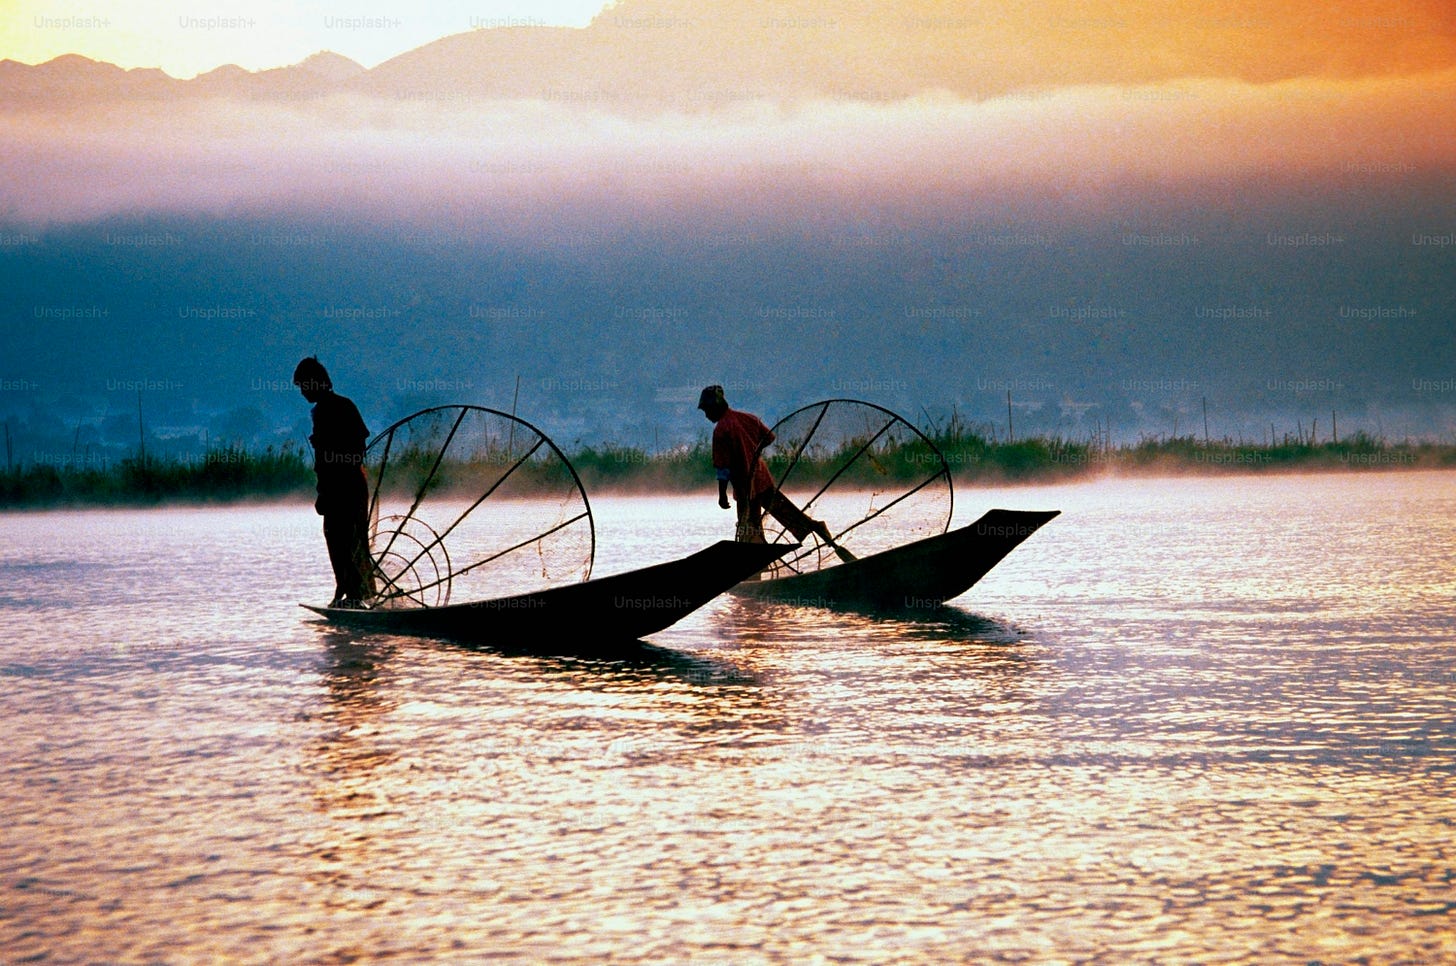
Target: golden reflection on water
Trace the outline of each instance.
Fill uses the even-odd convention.
[[[496,954],[518,961],[1299,961],[1451,961],[1456,958],[1451,831],[1456,824],[1456,703],[1451,559],[1456,515],[1448,474],[1271,481],[1138,481],[966,495],[959,501],[1065,511],[954,608],[890,618],[723,598],[646,645],[558,656],[345,633],[305,621],[291,603],[326,592],[316,520],[304,509],[0,519],[8,639],[0,646],[0,706],[8,731],[0,762],[0,948],[16,961],[474,961]],[[601,500],[602,573],[709,543],[722,521],[696,502]],[[59,588],[85,574],[86,607]],[[268,534],[268,552],[250,550],[249,532]]]

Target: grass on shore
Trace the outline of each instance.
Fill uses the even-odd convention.
[[[1219,440],[1204,441],[1192,436],[1146,438],[1134,444],[1117,445],[1040,436],[1002,442],[953,424],[932,434],[958,484],[1068,480],[1105,474],[1150,475],[1456,468],[1456,445],[1428,442],[1391,442],[1361,432],[1337,442],[1287,438],[1272,445]],[[0,508],[119,504],[128,505],[291,498],[312,499],[315,484],[310,452],[286,446],[254,454],[237,445],[212,449],[199,460],[134,456],[106,464],[30,464],[0,470]],[[704,440],[661,453],[618,445],[586,446],[568,455],[589,494],[599,492],[710,492],[714,487],[709,444]],[[925,451],[880,454],[874,465],[862,460],[853,482],[924,478],[927,465]],[[824,467],[803,461],[794,471],[797,479],[825,477]]]
[[[53,464],[40,462],[0,471],[0,507],[28,507],[70,505],[139,505],[178,502],[232,501],[312,495],[315,482],[311,456],[287,446],[278,451],[270,447],[256,454],[238,446],[212,448],[200,460],[146,456],[128,457],[113,463],[105,462]]]
[[[1112,445],[1060,438],[1034,437],[1012,442],[998,442],[973,434],[935,439],[957,479],[972,481],[1027,481],[1062,479],[1113,472],[1125,475],[1158,475],[1318,471],[1346,471],[1376,469],[1430,469],[1456,467],[1456,445],[1406,441],[1393,443],[1362,432],[1338,441],[1318,442],[1290,437],[1270,445],[1214,439],[1205,441],[1192,436],[1145,438],[1134,444]]]

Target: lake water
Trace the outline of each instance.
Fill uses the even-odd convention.
[[[933,620],[898,620],[720,599],[633,653],[607,660],[535,657],[327,629],[295,605],[332,591],[318,520],[307,506],[0,515],[0,961],[17,962],[399,961],[846,962],[1453,962],[1456,944],[1456,474],[1394,473],[1248,479],[1147,480],[957,492],[957,524],[992,506],[1064,512]],[[732,530],[706,490],[699,499],[596,499],[599,575],[682,555]]]

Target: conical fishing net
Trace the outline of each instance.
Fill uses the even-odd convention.
[[[374,564],[372,607],[431,607],[499,598],[588,579],[594,556],[594,526],[588,501],[574,470],[555,444],[531,424],[502,412],[475,406],[453,405],[423,410],[382,431],[369,445],[365,462],[371,485],[371,552]]]
[[[849,557],[863,557],[918,539],[945,533],[953,511],[952,481],[946,460],[930,439],[897,414],[871,403],[844,398],[816,402],[787,415],[772,427],[776,440],[763,454],[783,497],[827,527],[832,544],[814,532],[801,540],[770,512],[764,518],[765,537],[772,542],[801,542],[804,546],[775,564],[768,576],[777,577],[838,565]]]

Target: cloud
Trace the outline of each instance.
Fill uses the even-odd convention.
[[[891,102],[818,101],[789,106],[755,99],[713,111],[623,115],[596,104],[542,100],[396,100],[344,94],[294,102],[205,99],[130,102],[62,111],[8,112],[0,121],[0,219],[35,227],[162,213],[376,220],[442,231],[561,238],[651,224],[665,231],[812,229],[816,223],[873,215],[899,224],[937,223],[950,212],[991,217],[1011,203],[1050,206],[1070,214],[1097,210],[1121,191],[1212,190],[1231,184],[1312,183],[1335,187],[1425,179],[1456,164],[1456,132],[1443,118],[1456,96],[1456,70],[1408,77],[1256,83],[1189,79],[1156,84],[1083,86],[976,101],[941,93]]]

